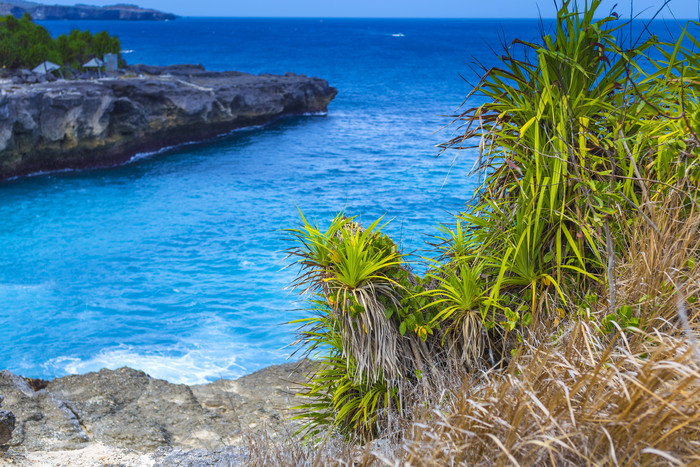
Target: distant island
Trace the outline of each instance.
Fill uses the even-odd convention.
[[[20,0],[5,0],[0,3],[0,16],[11,15],[20,18],[27,12],[35,20],[117,20],[140,21],[161,21],[177,19],[176,15],[155,10],[142,8],[135,5],[125,4],[120,4],[105,6],[78,4],[72,6],[56,5],[48,5]]]

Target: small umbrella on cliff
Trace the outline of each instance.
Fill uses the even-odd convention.
[[[97,70],[99,76],[101,76],[100,68],[104,66],[104,64],[101,59],[96,58],[92,58],[92,59],[82,65],[82,67],[88,69],[92,68]]]
[[[60,66],[52,62],[48,61],[44,61],[32,70],[33,73],[40,74],[47,74],[56,70],[60,70]]]

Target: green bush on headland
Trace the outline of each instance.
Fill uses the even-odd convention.
[[[505,52],[500,67],[488,69],[474,91],[488,102],[465,111],[456,121],[462,135],[442,145],[445,150],[475,147],[480,151],[476,170],[484,182],[451,225],[440,225],[426,275],[419,276],[376,221],[365,228],[340,214],[324,229],[302,217],[301,228],[289,230],[297,245],[290,250],[301,270],[295,286],[312,294],[312,317],[300,321],[300,341],[319,363],[308,384],[309,405],[302,408],[310,436],[330,431],[365,440],[395,434],[405,419],[422,421],[420,427],[402,432],[411,463],[639,463],[698,460],[700,446],[686,441],[700,439],[700,356],[695,342],[700,328],[699,210],[700,166],[700,54],[688,47],[700,45],[685,29],[675,43],[662,43],[655,36],[627,50],[612,35],[623,26],[616,17],[594,20],[600,0],[581,13],[564,0],[553,29],[538,45],[515,40]],[[419,417],[432,402],[424,397],[452,377],[460,383],[445,400],[439,420],[432,412]]]
[[[45,28],[32,22],[30,15],[26,13],[22,18],[18,19],[11,15],[0,18],[0,66],[11,69],[28,68],[34,68],[45,60],[79,69],[82,64],[95,57],[101,58],[105,54],[109,53],[120,54],[121,47],[118,37],[109,35],[105,30],[94,35],[87,31],[72,30],[69,35],[62,34],[54,40]]]

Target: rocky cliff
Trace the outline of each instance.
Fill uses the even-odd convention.
[[[59,5],[47,5],[20,0],[6,0],[0,3],[0,15],[13,15],[20,18],[24,13],[29,13],[34,20],[149,20],[170,20],[177,19],[176,15],[155,10],[142,8],[134,5],[122,4],[103,6],[98,6],[79,4],[71,6]]]
[[[254,75],[237,72],[209,72],[198,66],[152,67],[135,65],[126,76],[89,80],[68,80],[31,84],[15,84],[10,79],[0,83],[0,179],[40,172],[72,168],[104,167],[128,161],[133,155],[187,142],[208,139],[241,127],[264,123],[285,115],[324,112],[337,91],[324,80],[288,73],[284,76],[270,75]]]
[[[151,453],[160,448],[203,449],[212,450],[239,443],[242,436],[262,429],[273,438],[290,436],[300,423],[289,420],[292,414],[289,408],[308,402],[296,395],[304,378],[303,374],[311,370],[313,363],[302,361],[267,368],[236,380],[220,380],[210,384],[193,386],[177,385],[153,378],[140,371],[127,368],[63,377],[49,382],[26,379],[4,370],[0,372],[0,395],[4,396],[3,410],[13,413],[11,439],[0,440],[11,453],[59,451],[84,449],[95,443],[102,445]],[[5,459],[0,448],[0,465]]]

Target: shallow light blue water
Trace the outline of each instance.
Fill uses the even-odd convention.
[[[1,367],[28,376],[46,378],[128,365],[173,382],[195,383],[238,376],[286,359],[294,329],[281,323],[304,316],[303,303],[286,289],[295,271],[282,269],[288,243],[280,229],[298,225],[297,207],[324,224],[341,209],[370,221],[383,214],[393,220],[386,230],[408,251],[419,250],[437,222],[449,222],[449,214],[462,206],[476,186],[466,175],[474,160],[474,153],[463,152],[450,171],[452,156],[436,158],[436,144],[451,137],[450,130],[434,133],[446,124],[471,88],[458,74],[474,79],[469,67],[475,57],[487,66],[495,62],[488,46],[499,44],[499,34],[531,40],[537,36],[537,21],[385,20],[182,19],[170,22],[42,22],[55,35],[77,27],[119,35],[129,63],[201,63],[209,69],[280,73],[291,71],[325,78],[340,91],[325,116],[287,118],[263,127],[239,131],[213,142],[185,146],[112,169],[52,174],[0,183],[0,323]]]

